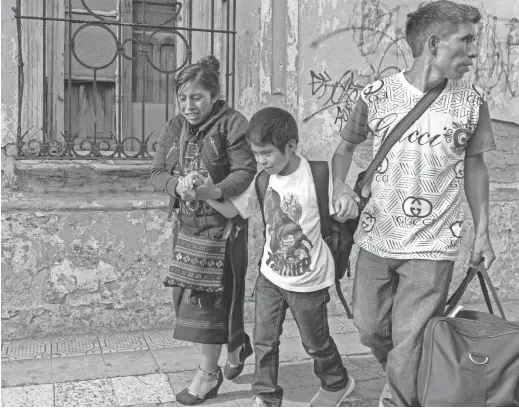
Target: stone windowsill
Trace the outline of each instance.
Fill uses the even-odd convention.
[[[88,169],[89,170],[101,173],[120,173],[135,172],[149,174],[149,170],[152,160],[136,160],[128,159],[116,160],[112,159],[94,160],[82,160],[76,159],[72,160],[60,159],[62,160],[44,159],[24,159],[20,160],[16,160],[16,168],[27,173],[40,173],[44,172],[54,173],[62,171],[75,171]]]
[[[6,212],[23,211],[105,211],[116,210],[114,211],[161,209],[168,210],[169,197],[163,192],[155,191],[149,179],[151,160],[44,160],[32,159],[30,160],[16,160],[16,169],[21,172],[26,180],[22,188],[17,191],[3,191],[2,198],[2,211]]]
[[[2,195],[2,213],[31,211],[29,212],[36,212],[83,211],[119,211],[146,210],[157,209],[167,211],[169,203],[169,198],[163,193],[124,192],[109,194],[101,194],[88,197],[81,193],[28,193],[10,192]]]

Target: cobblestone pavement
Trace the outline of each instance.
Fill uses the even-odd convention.
[[[42,339],[31,339],[2,342],[1,393],[1,406],[53,407],[82,406],[177,406],[175,395],[188,385],[194,374],[194,367],[198,365],[199,352],[194,344],[173,339],[171,331],[155,331],[142,333],[125,333]],[[358,334],[351,321],[343,317],[330,317],[329,322],[332,335],[338,346],[348,371],[356,380],[356,389],[341,406],[377,406],[380,392],[385,381],[381,368],[366,348],[359,343]],[[302,347],[295,322],[287,319],[281,341],[279,383],[284,389],[283,406],[306,406],[319,387],[319,381],[313,373],[313,363]],[[224,380],[217,398],[205,402],[202,406],[248,406],[252,398],[251,385],[253,370],[253,358],[248,358],[243,374],[233,381]],[[505,311],[511,320],[519,321],[519,302],[504,302]],[[224,351],[219,365],[224,365],[226,356]],[[246,325],[247,332],[252,333],[252,325]],[[476,305],[475,309],[484,309],[484,305]]]

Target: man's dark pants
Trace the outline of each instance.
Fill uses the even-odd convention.
[[[299,329],[303,345],[306,351],[314,360],[314,372],[321,381],[322,388],[328,391],[337,391],[342,389],[346,386],[348,379],[347,371],[343,365],[341,357],[329,331],[327,311],[327,304],[330,299],[327,288],[318,291],[306,293],[289,291],[280,288],[272,283],[260,273],[257,280],[255,293],[256,305],[254,334],[255,362],[255,374],[252,386],[253,393],[270,406],[281,406],[283,395],[283,389],[278,385],[279,351],[280,338],[287,308],[289,308]]]
[[[443,315],[454,265],[454,261],[438,261],[414,259],[405,260],[382,258],[360,248],[357,263],[353,291],[353,306],[354,324],[359,330],[361,343],[371,348],[374,355],[386,371],[389,385],[395,406],[419,406],[416,381],[425,327],[432,317]]]

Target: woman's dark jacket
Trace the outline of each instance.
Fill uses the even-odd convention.
[[[217,101],[212,115],[198,130],[199,136],[203,138],[202,147],[202,159],[215,185],[222,190],[222,200],[226,200],[241,193],[246,190],[253,180],[256,172],[256,162],[246,137],[248,120],[240,113],[229,107],[225,101]],[[183,116],[179,114],[166,123],[157,141],[156,154],[151,169],[151,180],[155,187],[169,194],[174,202],[181,198],[175,192],[179,179],[171,174],[179,162],[179,152],[184,151],[188,141],[186,124]],[[245,281],[245,276],[247,265],[247,221],[238,216],[234,220],[234,225],[229,240],[234,286],[229,321],[229,350],[231,351],[243,343],[243,312]],[[180,146],[182,140],[184,145]]]

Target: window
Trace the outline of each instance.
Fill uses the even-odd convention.
[[[19,159],[39,158],[64,159],[152,159],[158,133],[166,121],[175,115],[176,99],[174,84],[175,75],[184,66],[208,54],[215,55],[221,63],[223,97],[233,106],[235,82],[235,54],[236,0],[180,1],[164,0],[17,0],[16,14],[18,27],[19,61],[19,119],[17,149]]]

